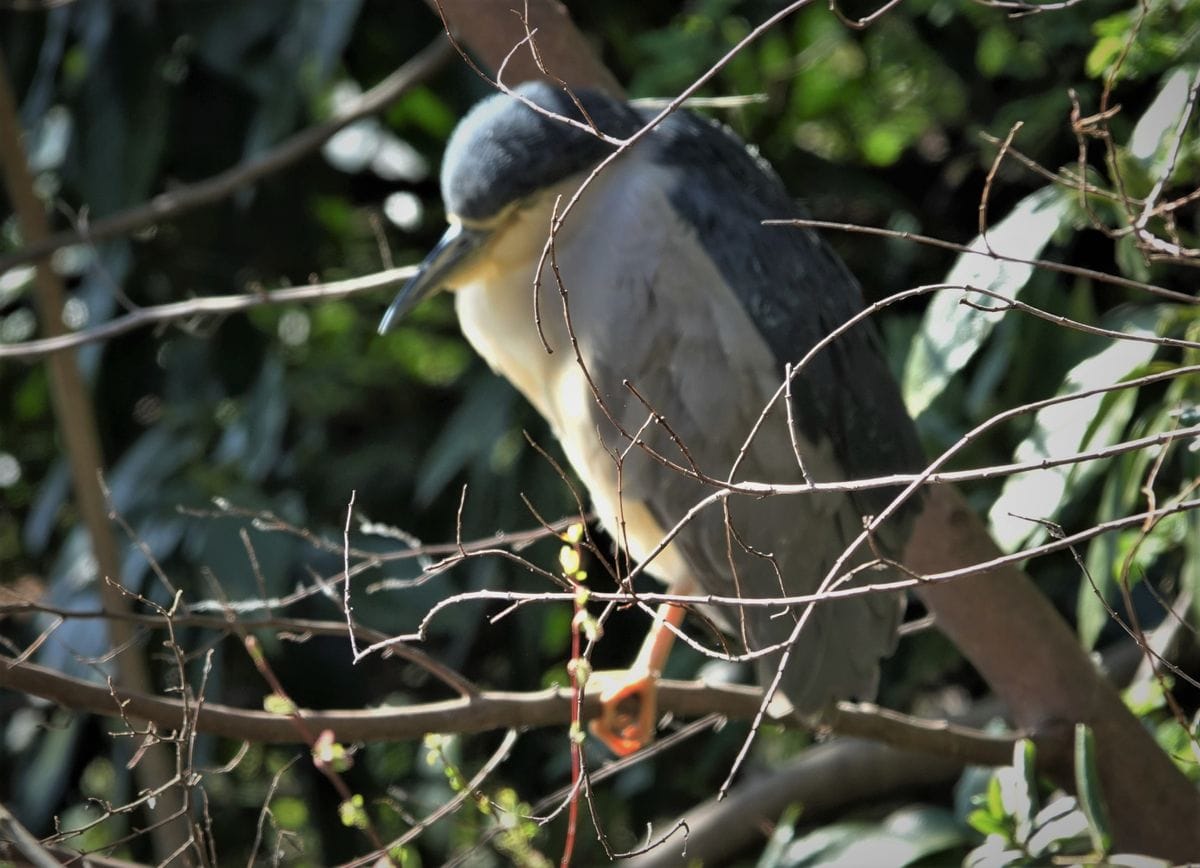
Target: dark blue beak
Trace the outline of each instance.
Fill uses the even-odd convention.
[[[460,223],[453,223],[421,264],[418,273],[405,284],[382,318],[377,331],[381,334],[387,333],[414,307],[423,299],[444,286],[446,278],[472,254],[481,247],[488,237],[488,231],[463,227]]]

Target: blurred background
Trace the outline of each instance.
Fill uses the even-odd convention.
[[[433,298],[385,338],[374,333],[392,289],[337,300],[176,321],[84,347],[77,358],[92,392],[112,503],[133,534],[119,533],[125,584],[164,606],[171,601],[149,566],[148,551],[188,602],[282,597],[341,570],[340,540],[352,491],[358,520],[397,529],[424,543],[452,543],[464,484],[463,540],[537,527],[522,494],[549,520],[572,514],[571,492],[522,433],[562,459],[542,420],[476,358],[458,334],[450,297]],[[1090,183],[1144,197],[1163,174],[1200,51],[1200,4],[1093,0],[1033,16],[956,0],[909,0],[858,32],[818,4],[796,13],[733,59],[700,94],[756,97],[732,108],[708,109],[759,148],[814,217],[920,234],[967,245],[978,232],[981,192],[1001,141],[1020,120],[1013,148],[1048,171],[1077,170],[1081,143]],[[299,130],[323,121],[440,36],[439,20],[417,0],[78,0],[60,5],[0,2],[0,51],[19,104],[30,164],[55,228],[84,225],[262,155]],[[301,159],[215,203],[125,236],[56,250],[52,261],[70,289],[63,319],[75,331],[143,306],[359,276],[421,259],[445,227],[436,180],[441,151],[456,121],[490,86],[454,56],[375,116],[350,124]],[[1027,316],[1000,316],[961,362],[945,360],[961,334],[923,297],[888,310],[880,326],[931,455],[998,411],[1061,392],[1196,362],[1194,350],[1149,349],[1105,355],[1110,342]],[[17,598],[74,610],[97,609],[96,569],[73,500],[44,363],[0,358],[0,586]],[[90,824],[69,846],[100,849],[145,825],[137,812],[106,814],[92,799],[120,805],[134,798],[130,740],[110,738],[111,723],[0,689],[0,798],[37,836]],[[992,226],[1014,211],[1024,252],[1194,295],[1196,208],[1186,203],[1151,228],[1175,247],[1170,261],[1152,262],[1128,232],[1120,201],[1080,199],[1010,154],[989,185]],[[222,863],[250,860],[260,807],[271,800],[271,851],[290,864],[328,864],[369,850],[360,833],[339,820],[337,795],[303,758],[270,781],[303,747],[254,744],[229,773],[205,780],[212,831]],[[672,97],[781,4],[731,0],[571,4],[574,18],[633,97]],[[1150,528],[1109,534],[1082,552],[1099,596],[1068,552],[1034,561],[1032,571],[1091,648],[1123,639],[1099,599],[1121,603],[1121,576],[1148,627],[1162,619],[1162,602],[1200,587],[1200,527],[1183,513]],[[497,607],[464,603],[438,615],[423,649],[486,688],[524,691],[566,681],[572,611],[568,605],[528,606],[491,625]],[[1064,420],[1028,414],[992,428],[959,456],[954,467],[978,467],[1128,439],[1198,422],[1194,376],[1096,400],[1055,444]],[[293,701],[314,709],[432,701],[453,695],[417,665],[374,657],[353,667],[344,636],[288,641],[267,628],[256,634]],[[638,765],[595,790],[596,805],[615,848],[634,846],[648,822],[666,820],[709,796],[724,778],[748,726],[736,723]],[[495,735],[363,746],[346,781],[368,800],[385,841],[457,791],[446,762],[473,771],[501,739]],[[1163,497],[1185,490],[1200,470],[1193,438],[1164,455],[1145,450],[1075,468],[1040,488],[1032,511],[1079,530],[1144,507],[1143,485],[1152,466]],[[1003,290],[1047,311],[1117,330],[1199,339],[1195,308],[1126,286],[1042,270],[994,277]],[[951,787],[859,807],[845,817],[787,819],[788,833],[884,834],[897,807],[917,818],[913,861],[957,860],[983,840],[969,795],[987,788],[985,773]],[[489,588],[547,589],[544,581],[498,558],[476,559],[417,586],[366,586],[420,575],[416,559],[390,561],[357,580],[356,615],[390,635],[411,630],[434,602],[459,591]],[[881,703],[941,716],[978,698],[986,688],[941,635],[926,630],[905,639],[886,667]],[[907,240],[825,232],[872,300],[947,277],[958,254]],[[500,804],[534,803],[569,780],[568,736],[564,727],[527,733],[487,789]],[[207,698],[255,709],[269,690],[239,643],[191,626],[178,632],[195,678],[212,650]],[[102,619],[71,619],[54,629],[32,659],[72,675],[96,679],[111,639]],[[476,842],[494,820],[469,804],[404,850],[405,864],[436,864]],[[29,265],[0,272],[0,342],[11,345],[39,335]],[[1004,518],[1029,496],[998,478],[966,489],[1010,550],[1031,542],[1039,529]],[[475,849],[470,865],[557,861],[562,821]],[[594,659],[598,667],[625,665],[647,624],[633,611],[612,618]],[[1164,201],[1194,188],[1200,169],[1193,118],[1164,185]],[[1139,708],[1169,748],[1187,755],[1188,733],[1152,689]],[[9,610],[0,627],[8,653],[18,653],[51,624],[48,616]],[[749,774],[806,745],[810,736],[770,729],[756,743]],[[313,593],[284,609],[288,616],[339,620],[341,599]],[[240,743],[203,735],[194,744],[199,767],[230,762]],[[1098,111],[1107,81],[1120,111],[1097,126],[1071,128],[1072,97],[1085,117]],[[393,534],[355,523],[355,545],[368,552],[403,549]],[[9,200],[0,197],[0,258],[22,247]],[[667,674],[690,678],[706,661],[680,646]],[[556,570],[557,540],[523,550],[531,561]],[[146,861],[149,841],[134,835],[111,854]],[[579,846],[577,865],[604,858],[589,829]],[[1179,704],[1194,714],[1198,691],[1179,681]],[[171,662],[153,656],[160,689],[171,683]],[[335,545],[325,549],[279,526],[303,528]],[[770,864],[817,864],[781,850]]]

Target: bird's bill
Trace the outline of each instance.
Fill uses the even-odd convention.
[[[444,286],[447,278],[473,253],[480,248],[487,238],[487,231],[464,227],[461,223],[455,222],[450,226],[437,244],[420,265],[417,273],[402,288],[382,318],[378,330],[381,335],[387,333],[414,307],[423,299]]]

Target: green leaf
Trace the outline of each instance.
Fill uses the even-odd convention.
[[[1130,685],[1122,694],[1123,701],[1133,714],[1139,717],[1144,717],[1167,706],[1164,684],[1169,686],[1172,680],[1168,678],[1149,677]]]
[[[1105,602],[1111,603],[1118,598],[1118,582],[1123,566],[1122,552],[1127,551],[1126,537],[1138,531],[1131,531],[1123,534],[1113,533],[1101,535],[1088,544],[1085,563],[1089,579],[1080,583],[1076,611],[1077,630],[1083,645],[1091,649],[1110,618]],[[1093,520],[1101,523],[1130,513],[1143,496],[1141,488],[1150,464],[1156,457],[1156,450],[1146,449],[1116,458],[1107,470]],[[1153,432],[1166,430],[1172,423],[1167,408],[1174,402],[1169,399],[1152,412],[1138,419],[1127,434],[1131,437],[1141,437]],[[1131,571],[1130,579],[1136,582],[1137,574]],[[1190,534],[1185,533],[1185,546]]]
[[[1085,67],[1088,75],[1097,79],[1106,72],[1108,68],[1121,54],[1126,40],[1117,36],[1105,36],[1098,40],[1089,54],[1085,62]]]
[[[1097,78],[1116,72],[1118,80],[1142,80],[1187,63],[1195,63],[1200,46],[1197,28],[1200,13],[1195,4],[1154,2],[1103,18],[1093,24],[1093,32],[1100,37],[1087,59],[1086,70],[1089,75]],[[1112,69],[1119,63],[1119,70]]]
[[[1027,842],[1032,831],[1032,819],[1037,810],[1037,789],[1035,771],[1035,747],[1030,739],[1021,739],[1014,746],[1013,766],[998,771],[996,775],[999,785],[1005,813],[1015,821],[1014,840],[1022,845]]]
[[[446,104],[443,98],[426,86],[419,86],[410,89],[384,113],[388,124],[392,128],[415,128],[436,139],[447,140],[457,123],[458,118]]]
[[[471,361],[470,349],[459,339],[431,333],[421,328],[414,317],[412,323],[403,324],[383,340],[390,354],[409,376],[430,386],[445,387],[453,385],[467,369]],[[434,304],[434,301],[426,301],[426,305]]]
[[[270,808],[276,824],[282,829],[293,830],[301,830],[311,822],[307,803],[303,799],[293,796],[280,796],[271,801]]]
[[[985,798],[985,803],[987,811],[994,817],[1000,818],[1007,816],[1004,804],[1002,790],[1000,781],[994,776],[988,782]]]
[[[399,866],[399,868],[421,868],[422,862],[419,852],[415,849],[407,846],[396,846],[389,850],[389,857],[392,863]]]
[[[1169,154],[1173,147],[1184,110],[1197,73],[1194,67],[1181,67],[1168,74],[1163,82],[1156,98],[1138,120],[1128,144],[1129,153],[1142,163],[1151,176],[1157,177],[1167,169]]]
[[[1096,449],[1116,442],[1132,414],[1138,394],[1134,390],[1109,394],[1107,412],[1102,412],[1107,395],[1101,394],[1045,407],[1036,414],[1031,431],[1014,452],[1014,462],[1031,462]],[[1054,516],[1070,491],[1092,478],[1108,465],[1108,461],[1090,460],[1084,463],[1066,464],[1009,476],[989,515],[993,536],[1003,550],[1012,552],[1044,537],[1047,529],[1025,518],[1049,518]],[[1059,396],[1073,395],[1118,382],[1148,363],[1159,347],[1153,342],[1114,340],[1104,349],[1074,366],[1057,392]],[[1131,335],[1151,337],[1157,334],[1160,317],[1157,307],[1119,312],[1105,322],[1108,327]]]
[[[417,474],[415,501],[418,506],[428,506],[445,488],[457,474],[479,457],[488,455],[510,426],[513,408],[517,397],[515,391],[488,373],[474,379],[465,390],[458,408],[453,412],[428,450]]]
[[[1028,282],[1033,272],[1033,265],[993,258],[987,254],[988,247],[997,254],[1023,259],[1037,258],[1055,232],[1062,226],[1070,210],[1070,197],[1054,187],[1045,187],[1024,198],[1005,219],[991,227],[986,240],[977,237],[969,247],[978,253],[963,253],[945,279],[948,284],[985,288],[1006,298],[1015,298]],[[915,417],[923,413],[943,391],[952,378],[973,358],[998,321],[1000,315],[978,311],[959,304],[965,298],[987,305],[997,303],[977,294],[951,289],[938,292],[927,309],[904,371],[903,394],[910,413]]]
[[[1127,570],[1130,583],[1135,584],[1160,558],[1184,545],[1189,531],[1188,517],[1181,512],[1161,518],[1145,534],[1140,528],[1124,532],[1118,536],[1117,557],[1112,566],[1114,574],[1119,577],[1120,573]]]
[[[1026,851],[1035,859],[1049,853],[1061,854],[1068,851],[1073,853],[1086,852],[1091,846],[1087,819],[1079,809],[1077,801],[1073,797],[1061,795],[1035,815],[1033,825],[1035,830],[1027,842]]]
[[[1075,729],[1074,770],[1080,807],[1087,819],[1094,852],[1103,856],[1111,849],[1112,838],[1096,763],[1094,736],[1090,728],[1085,724],[1079,723]]]
[[[804,866],[838,866],[844,868],[867,865],[905,866],[965,844],[969,841],[967,832],[955,819],[952,813],[942,808],[909,806],[899,809],[877,824],[854,822],[840,823],[824,827],[808,834],[788,846],[779,861],[771,864],[793,868]]]
[[[985,835],[998,835],[1007,839],[1011,830],[1003,818],[996,816],[984,809],[978,809],[968,814],[967,821],[972,828]]]
[[[1200,782],[1200,741],[1200,720],[1194,718],[1190,725],[1190,729],[1183,726],[1173,717],[1169,717],[1155,728],[1154,735],[1157,743],[1172,759],[1178,769],[1194,783]]]
[[[903,128],[897,125],[886,125],[880,124],[869,131],[862,139],[862,152],[869,162],[878,166],[889,166],[901,157],[911,138]]]
[[[1012,30],[1005,23],[984,30],[978,41],[975,58],[978,69],[986,78],[994,78],[1004,71],[1017,47],[1017,42]]]

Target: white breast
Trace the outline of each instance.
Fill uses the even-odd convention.
[[[697,243],[669,203],[666,186],[648,183],[656,171],[642,165],[634,182],[631,171],[637,152],[612,167],[569,216],[556,241],[556,258],[568,295],[572,326],[584,359],[624,360],[629,368],[610,377],[606,402],[628,430],[636,430],[648,414],[619,384],[627,375],[663,410],[703,419],[721,411],[726,389],[735,388],[766,398],[778,383],[772,355],[734,297],[723,289],[724,281],[701,251],[684,249]],[[637,561],[646,558],[666,533],[641,500],[628,494],[638,486],[619,478],[613,458],[598,435],[594,395],[573,351],[554,272],[546,266],[539,299],[543,335],[552,352],[547,352],[534,321],[533,273],[548,231],[550,205],[529,211],[504,235],[504,245],[520,245],[526,253],[508,259],[522,265],[458,288],[457,311],[464,334],[492,368],[512,382],[549,421],[571,464],[587,487],[601,521]],[[649,572],[672,584],[688,580],[688,569],[679,553],[669,546],[649,567]],[[706,370],[711,377],[713,357],[722,371],[721,383],[699,381]],[[711,365],[696,365],[693,353],[705,353]],[[739,370],[728,371],[720,358],[737,360]],[[578,186],[577,182],[564,185],[564,203]]]

